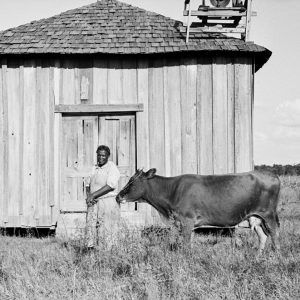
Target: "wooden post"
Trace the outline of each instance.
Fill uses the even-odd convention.
[[[86,223],[86,226],[85,231],[86,241],[88,238],[88,232],[89,228],[87,228],[94,225],[92,224],[91,219],[94,209],[94,206],[97,206],[97,204],[92,205],[88,205],[87,203]],[[87,199],[90,194],[90,186],[86,186],[86,197]],[[98,237],[98,231],[97,233],[97,239]]]
[[[246,24],[246,30],[245,41],[249,41],[250,37],[250,27],[251,23],[252,7],[252,0],[248,0],[247,3],[247,7]]]
[[[188,45],[189,38],[190,24],[191,8],[191,0],[189,2],[189,11],[188,15],[187,28],[186,42]]]

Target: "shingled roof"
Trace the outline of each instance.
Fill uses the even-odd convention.
[[[255,56],[257,68],[261,67],[270,57],[271,52],[265,48],[253,43],[247,43],[238,39],[228,38],[223,35],[200,32],[191,36],[188,46],[185,42],[185,34],[180,32],[182,22],[114,0],[104,0],[79,8],[67,11],[53,17],[36,21],[0,32],[0,55],[7,54],[107,54],[159,54],[189,52],[209,52],[224,51],[234,54],[243,52]]]

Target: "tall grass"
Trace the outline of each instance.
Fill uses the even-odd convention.
[[[192,249],[184,247],[171,251],[169,243],[170,232],[166,237],[152,236],[142,236],[136,232],[129,231],[125,227],[120,230],[118,239],[112,246],[104,237],[96,251],[85,253],[82,238],[64,241],[54,238],[38,239],[32,238],[0,237],[0,299],[300,299],[300,216],[299,212],[300,200],[300,178],[282,178],[283,183],[279,208],[281,221],[280,238],[281,251],[276,253],[267,248],[265,253],[258,258],[256,249],[258,242],[255,234],[247,230],[236,233],[242,241],[242,245],[237,246],[236,237],[213,235],[197,235]]]

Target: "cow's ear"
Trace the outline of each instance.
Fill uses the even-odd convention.
[[[150,179],[154,177],[156,173],[156,169],[155,168],[151,168],[153,169],[149,169],[145,174],[145,178],[147,179]]]

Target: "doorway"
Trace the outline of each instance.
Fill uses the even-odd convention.
[[[61,154],[61,173],[62,183],[61,187],[62,193],[61,198],[60,209],[61,213],[73,213],[86,211],[86,205],[85,201],[86,197],[85,183],[92,167],[96,162],[96,152],[97,146],[103,144],[108,146],[111,151],[110,159],[116,164],[121,174],[118,190],[122,189],[129,179],[135,173],[136,167],[136,144],[135,115],[88,115],[90,116],[63,115],[62,119]],[[133,203],[122,206],[122,211],[132,211],[137,209],[136,204]]]

